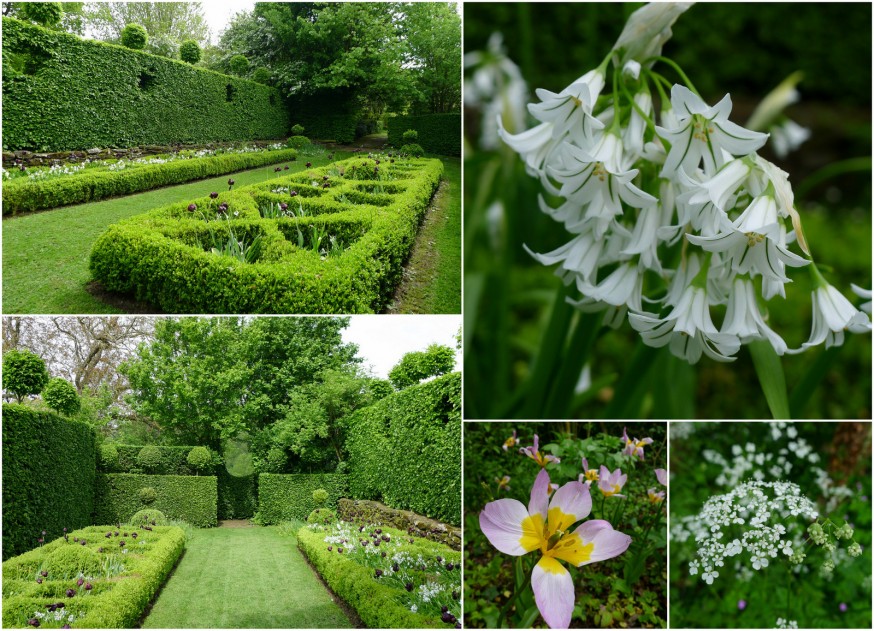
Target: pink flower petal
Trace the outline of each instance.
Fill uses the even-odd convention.
[[[539,514],[543,517],[543,521],[546,521],[549,502],[549,489],[550,481],[549,476],[545,469],[541,469],[536,478],[531,490],[531,494],[527,512],[531,515]]]
[[[535,597],[535,601],[544,620],[550,628],[568,628],[572,617],[574,606],[574,588],[572,579],[569,572],[556,560],[550,557],[543,557],[534,568],[532,575],[532,586]]]
[[[480,528],[493,546],[503,553],[514,556],[520,556],[529,552],[520,543],[523,536],[523,521],[529,518],[528,512],[522,503],[514,499],[506,498],[488,503],[480,514]]]
[[[598,532],[604,529],[612,529],[612,525],[607,520],[588,520],[582,524],[574,531],[584,542],[588,542],[592,540]]]
[[[665,469],[655,469],[655,474],[659,483],[667,487],[667,473]]]
[[[591,526],[583,532],[579,532],[587,525],[583,523],[575,532],[580,535],[584,545],[590,543],[594,546],[591,552],[589,559],[580,565],[584,565],[612,558],[617,556],[625,552],[629,546],[632,540],[630,536],[615,530],[608,523],[606,527],[600,527],[592,533]],[[586,534],[594,535],[588,538]]]
[[[549,522],[550,530],[554,532],[557,529],[565,530],[578,521],[588,516],[591,511],[592,503],[589,487],[577,481],[571,481],[564,485],[554,493],[549,506],[550,512],[557,508],[565,515],[572,516],[562,520],[562,525],[552,524],[554,516],[550,515]],[[573,519],[568,523],[564,523],[568,519]]]

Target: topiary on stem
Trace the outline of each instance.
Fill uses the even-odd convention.
[[[244,75],[249,69],[249,60],[244,55],[238,54],[232,57],[229,62],[230,68],[234,73],[240,76]]]
[[[121,34],[121,43],[123,46],[133,50],[141,50],[145,48],[148,40],[148,33],[144,27],[136,23],[132,23],[125,26]]]
[[[185,62],[192,64],[195,64],[201,60],[201,50],[199,44],[194,39],[190,39],[183,42],[180,46],[179,51],[180,59]]]
[[[66,416],[71,416],[80,410],[81,406],[81,402],[76,388],[68,381],[60,377],[56,377],[49,380],[42,392],[43,399],[50,408]]]
[[[208,448],[200,446],[192,448],[187,457],[188,464],[195,470],[198,475],[201,473],[208,472],[213,463],[211,454]]]
[[[162,464],[161,452],[159,448],[149,444],[141,449],[137,456],[137,463],[142,469],[148,473],[157,473]]]
[[[322,506],[327,502],[328,498],[328,492],[324,489],[319,488],[312,492],[312,497],[317,506]]]
[[[27,396],[40,393],[45,387],[50,379],[44,360],[31,351],[14,349],[5,353],[3,357],[3,368],[2,383],[3,389],[13,394],[19,403]]]

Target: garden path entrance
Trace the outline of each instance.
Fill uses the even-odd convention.
[[[186,551],[143,623],[143,628],[350,628],[354,626],[320,581],[297,548],[294,537],[280,533],[279,527],[225,527],[195,530],[186,546]]]

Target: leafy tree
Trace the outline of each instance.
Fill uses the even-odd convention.
[[[21,16],[28,20],[40,25],[51,28],[57,27],[61,24],[63,13],[61,3],[55,2],[28,2],[24,3],[19,3],[21,6]]]
[[[58,412],[66,416],[72,416],[80,410],[81,404],[78,393],[73,385],[68,381],[60,377],[56,377],[49,380],[42,392],[42,398],[49,407]]]
[[[50,379],[44,360],[34,353],[26,350],[10,350],[3,355],[3,389],[15,396],[17,402],[21,402],[24,397],[40,393],[45,387]]]
[[[268,84],[271,78],[271,73],[267,68],[259,67],[255,69],[252,75],[252,80],[258,83],[264,84]]]
[[[461,101],[461,91],[460,72],[462,52],[461,47],[461,20],[455,3],[439,2],[414,2],[403,5],[402,35],[407,45],[405,53],[405,65],[412,68],[415,76],[415,109],[423,113],[443,113],[460,111]]]
[[[122,45],[133,50],[142,50],[148,41],[148,34],[146,29],[142,26],[135,23],[131,23],[124,27],[122,31],[120,40]]]
[[[201,58],[201,50],[198,42],[192,39],[189,39],[181,43],[179,50],[180,59],[191,64],[196,64]]]
[[[89,2],[85,8],[85,21],[90,32],[103,41],[118,42],[126,25],[133,23],[142,25],[149,34],[149,43],[146,48],[150,52],[167,56],[173,56],[183,42],[190,39],[203,44],[207,44],[209,37],[209,30],[203,11],[202,3],[196,2]]]
[[[455,353],[453,349],[445,345],[432,344],[424,351],[418,351],[407,353],[395,367],[389,372],[389,378],[396,388],[401,389],[414,385],[425,379],[449,373],[455,368]]]

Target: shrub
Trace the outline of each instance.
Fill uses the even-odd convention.
[[[368,165],[367,161],[355,159],[223,193],[222,198],[238,216],[232,222],[238,235],[250,242],[256,234],[261,239],[262,257],[257,263],[245,263],[205,251],[196,241],[209,238],[209,226],[186,210],[189,202],[203,208],[210,202],[208,197],[184,201],[114,224],[94,243],[90,260],[91,275],[107,290],[129,294],[174,313],[358,313],[379,311],[389,300],[402,274],[402,266],[411,249],[421,219],[442,174],[442,164],[437,160],[407,161],[379,165],[380,181],[352,181],[357,165]],[[288,195],[271,192],[281,185],[302,191],[291,208],[304,207],[307,217],[262,219],[258,205],[288,201]],[[341,251],[323,258],[313,250],[312,234],[322,231],[321,249],[328,250],[330,235],[343,244]],[[311,182],[329,176],[328,188],[312,188]],[[299,233],[305,247],[297,247]],[[374,173],[373,161],[367,168]]]
[[[389,144],[396,146],[409,143],[404,137],[405,130],[416,129],[419,137],[415,141],[432,154],[451,156],[461,156],[461,114],[437,114],[417,116],[401,116],[389,118],[387,122]]]
[[[102,562],[97,553],[89,548],[74,544],[68,544],[54,550],[48,554],[43,567],[50,574],[47,578],[51,580],[75,578],[80,572],[87,576],[95,575],[101,568]]]
[[[229,62],[230,69],[236,74],[241,76],[247,72],[249,68],[249,60],[244,55],[238,54],[232,57]]]
[[[144,487],[138,490],[138,495],[139,499],[142,504],[148,505],[154,502],[157,498],[157,491],[152,487]]]
[[[343,496],[346,486],[346,477],[334,474],[261,474],[258,478],[258,496],[259,500],[258,511],[263,525],[275,524],[291,520],[305,520],[314,509],[318,507],[313,498],[312,491],[321,488],[328,492],[328,504],[335,505],[338,499]]]
[[[162,457],[161,450],[156,446],[149,445],[142,447],[137,456],[137,463],[140,468],[149,473],[155,473],[160,469],[162,462]]]
[[[331,525],[337,521],[337,516],[334,510],[326,508],[317,508],[310,513],[306,520],[308,524]]]
[[[164,513],[159,510],[152,508],[148,508],[137,511],[127,522],[131,525],[138,526],[143,524],[161,526],[167,525],[168,521]]]
[[[4,559],[37,546],[37,539],[43,529],[54,536],[61,534],[63,527],[75,528],[90,524],[93,510],[96,453],[94,431],[87,424],[62,418],[53,412],[42,412],[20,405],[4,404],[2,410],[2,451],[3,473],[2,496],[3,512],[2,547]]]
[[[179,55],[181,60],[191,64],[195,64],[201,60],[201,50],[197,41],[190,39],[181,43],[179,50]]]
[[[323,505],[328,499],[328,492],[324,489],[319,488],[313,491],[312,495],[313,499],[317,506]]]
[[[272,77],[272,73],[266,68],[262,67],[257,67],[252,75],[252,80],[258,83],[263,84],[268,84]]]
[[[411,352],[404,355],[400,361],[389,373],[389,379],[396,388],[401,389],[414,385],[425,379],[449,373],[455,368],[455,351],[448,346],[433,344],[424,351]]]
[[[141,50],[145,48],[148,40],[148,33],[144,27],[136,23],[132,23],[125,26],[122,31],[120,39],[122,46],[134,50]]]
[[[197,527],[214,527],[217,523],[217,478],[212,476],[184,476],[117,474],[97,474],[94,504],[95,521],[99,523],[128,522],[142,507],[138,495],[139,488],[150,486],[156,490],[157,498],[152,507],[162,512],[170,519],[178,519]]]
[[[176,161],[164,164],[151,164],[128,170],[115,171],[90,169],[61,179],[34,181],[22,178],[4,185],[2,189],[4,214],[31,211],[81,203],[148,190],[162,186],[186,182],[295,159],[298,153],[290,148],[284,150],[222,155]]]
[[[274,446],[268,452],[265,463],[266,467],[266,472],[271,473],[280,473],[284,472],[288,459],[287,452],[282,448]]]
[[[405,144],[400,148],[399,152],[403,155],[407,155],[415,157],[424,157],[424,150],[420,145],[416,144]]]
[[[452,373],[429,382],[409,387],[356,412],[350,419],[346,445],[350,469],[349,482],[351,496],[360,499],[382,499],[392,507],[411,510],[451,524],[460,524],[461,416],[460,412],[461,380],[459,373]]]
[[[311,141],[307,137],[300,135],[290,136],[286,142],[286,146],[290,148],[298,149],[302,149],[310,145]]]
[[[304,134],[305,128],[299,124],[294,124],[296,125],[292,126],[291,131],[293,136],[301,136]]]
[[[71,416],[80,410],[81,406],[81,401],[75,387],[68,381],[62,378],[52,378],[48,382],[42,392],[42,397],[46,404],[52,409],[66,416]]]
[[[187,462],[193,469],[199,473],[207,472],[213,467],[213,461],[211,453],[206,447],[199,446],[191,449],[187,457]]]
[[[40,393],[46,386],[49,380],[49,376],[44,360],[31,351],[14,349],[3,354],[3,371],[2,375],[3,389],[13,394],[19,402],[26,396]]]
[[[2,18],[4,71],[7,56],[24,55],[32,60],[18,76],[4,76],[3,113],[3,148],[10,151],[25,149],[41,151],[79,150],[95,147],[115,147],[239,140],[272,139],[283,137],[288,129],[288,114],[280,94],[273,88],[143,52],[45,29],[19,20]],[[228,92],[234,93],[229,103]]]
[[[418,139],[418,135],[417,131],[410,129],[402,133],[402,139],[404,144],[408,144],[415,143]]]
[[[119,453],[115,446],[110,444],[101,444],[98,449],[98,457],[97,466],[99,470],[106,472],[116,472],[119,467]]]
[[[151,445],[153,453],[156,449],[160,461],[154,473],[165,475],[195,475],[194,471],[187,461],[187,457],[194,446],[159,446]],[[118,454],[118,460],[116,472],[125,473],[134,473],[135,469],[142,472],[142,468],[138,462],[138,457],[144,446],[113,444]],[[111,472],[104,469],[100,466],[102,472]]]
[[[63,13],[61,3],[55,2],[28,2],[19,4],[23,17],[40,25],[47,27],[54,27],[60,24],[62,19]]]

